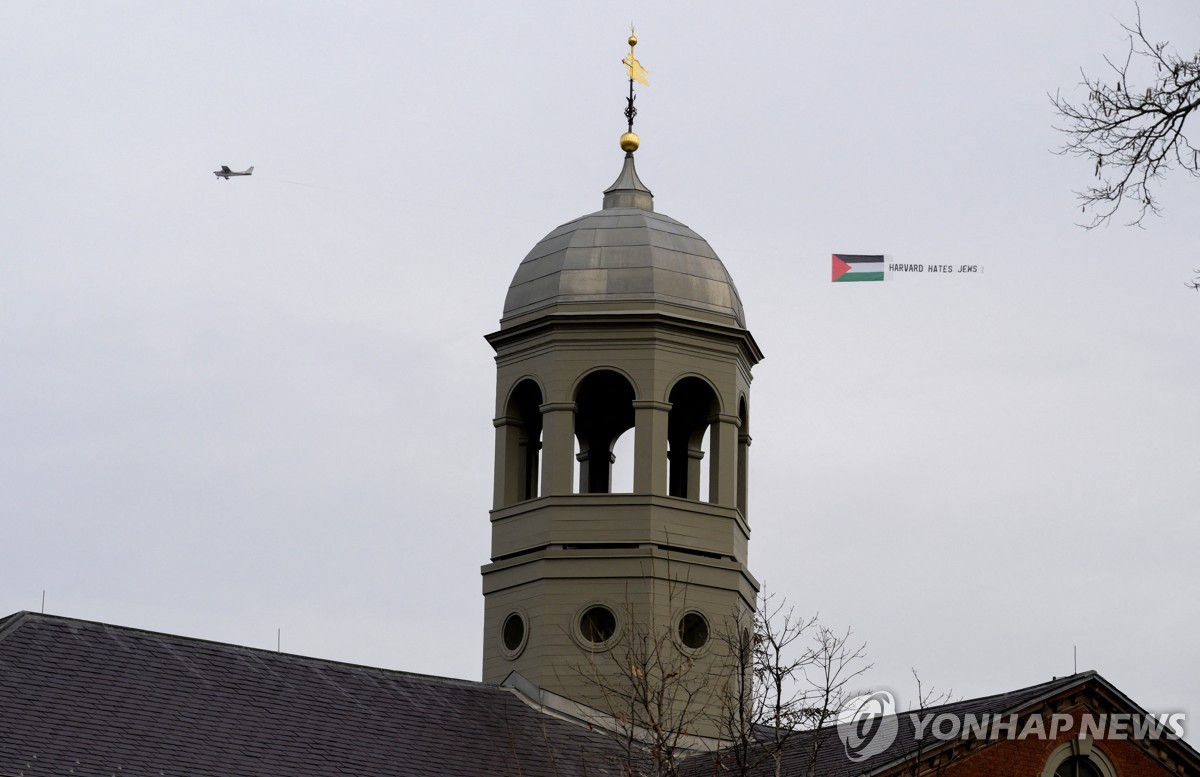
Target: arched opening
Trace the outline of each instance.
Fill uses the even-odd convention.
[[[611,370],[602,370],[589,374],[581,383],[576,396],[575,428],[578,468],[578,493],[611,493],[613,484],[612,475],[617,440],[628,430],[633,428],[635,419],[633,406],[634,390],[625,377]]]
[[[736,500],[737,507],[745,518],[748,513],[748,453],[751,440],[750,434],[748,405],[746,397],[742,396],[739,400],[738,414],[740,423],[738,436],[737,461]]]
[[[506,503],[511,503],[536,498],[539,494],[539,477],[541,458],[543,421],[540,407],[543,402],[541,390],[533,380],[521,380],[510,395],[505,415],[507,424],[505,454],[509,460],[505,464],[505,485]]]
[[[700,501],[703,460],[705,456],[705,441],[711,418],[720,411],[715,393],[709,384],[697,377],[686,377],[674,385],[668,399],[671,405],[668,417],[668,495]]]
[[[1097,745],[1091,737],[1070,739],[1058,746],[1050,755],[1039,777],[1117,777],[1117,771],[1108,757]]]
[[[1099,769],[1087,756],[1071,756],[1062,762],[1055,770],[1054,777],[1104,777]]]
[[[610,493],[632,493],[634,480],[635,444],[635,430],[631,429],[622,433],[614,444],[610,489]]]

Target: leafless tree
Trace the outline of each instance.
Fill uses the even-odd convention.
[[[639,625],[629,610],[626,631],[619,644],[581,669],[604,698],[604,713],[616,723],[614,734],[622,740],[622,763],[607,766],[624,777],[678,777],[681,765],[691,756],[689,775],[706,771],[696,763],[696,731],[717,731],[723,746],[713,754],[712,765],[720,775],[782,774],[785,747],[794,742],[805,751],[801,759],[809,773],[815,763],[824,729],[835,723],[849,695],[849,685],[871,667],[864,662],[865,645],[853,643],[851,631],[837,632],[821,624],[817,617],[798,617],[790,605],[764,592],[752,619],[745,613],[733,613],[723,628],[712,635],[713,647],[724,660],[704,664],[687,655],[668,628]]]
[[[1147,214],[1161,212],[1154,188],[1165,173],[1177,166],[1193,176],[1200,176],[1200,153],[1184,134],[1189,118],[1200,105],[1200,52],[1185,58],[1163,42],[1151,42],[1144,31],[1139,7],[1135,24],[1122,26],[1128,34],[1128,47],[1122,59],[1106,59],[1111,72],[1104,76],[1093,77],[1083,72],[1081,85],[1089,92],[1086,100],[1077,103],[1056,93],[1051,99],[1062,123],[1056,127],[1068,137],[1060,153],[1081,156],[1093,162],[1097,182],[1079,193],[1085,215],[1091,209],[1091,219],[1083,225],[1091,229],[1107,222],[1128,201],[1137,213],[1129,224],[1139,226]]]
[[[721,722],[729,747],[720,754],[724,774],[742,775],[763,773],[763,765],[769,765],[769,773],[781,777],[785,750],[790,744],[805,750],[801,762],[806,773],[812,773],[824,738],[822,732],[836,722],[850,696],[849,686],[872,666],[865,662],[865,644],[855,644],[851,631],[837,632],[819,622],[818,616],[798,616],[791,605],[764,590],[760,594],[753,630],[729,630],[724,638],[737,665],[727,684]]]
[[[626,604],[626,627],[618,645],[600,654],[593,655],[590,662],[578,669],[596,688],[603,702],[602,713],[611,718],[622,747],[622,762],[609,765],[623,777],[677,777],[681,760],[692,753],[697,731],[706,721],[707,705],[715,692],[716,680],[679,647],[670,628],[655,627],[654,607],[640,618],[633,606]]]
[[[913,743],[904,749],[908,763],[904,772],[911,777],[941,777],[951,765],[963,757],[965,752],[937,741],[928,727],[918,735],[914,735]],[[932,687],[925,689],[917,670],[913,668],[912,673],[917,689],[916,715],[922,715],[930,708],[953,701],[953,690],[941,692]],[[938,751],[935,755],[931,755],[932,751]]]

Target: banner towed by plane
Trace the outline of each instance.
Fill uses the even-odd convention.
[[[832,282],[845,282],[883,281],[894,273],[965,274],[978,274],[983,272],[983,266],[972,264],[961,265],[900,263],[889,261],[885,255],[832,254]]]
[[[832,254],[832,282],[880,281],[884,280],[885,259],[883,255]]]

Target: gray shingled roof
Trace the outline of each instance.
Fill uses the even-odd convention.
[[[27,612],[0,618],[0,777],[333,777],[337,775],[415,776],[571,777],[622,773],[623,749],[616,737],[536,711],[511,689],[481,683],[384,670]],[[916,753],[909,715],[901,714],[897,738],[888,749],[859,764],[849,762],[835,728],[792,734],[783,753],[784,775],[807,775],[814,741],[819,743],[814,773],[820,777],[851,777],[892,772]],[[1141,709],[1093,671],[1010,692],[928,708],[922,713],[1007,714],[1034,709],[1043,701],[1087,685],[1131,712]],[[683,774],[698,777],[721,773],[713,754],[700,754],[687,760]],[[1184,742],[1170,742],[1175,754],[1189,764],[1189,774],[1200,773],[1200,756]],[[763,762],[758,773],[768,775],[771,763]]]
[[[328,777],[336,775],[508,775],[526,777],[602,773],[616,755],[612,738],[535,711],[510,689],[479,683],[383,670],[46,615],[19,613],[0,621],[0,775],[12,777]]]

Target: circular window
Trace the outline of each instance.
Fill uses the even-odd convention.
[[[709,627],[707,621],[699,612],[692,611],[686,613],[680,618],[678,628],[680,640],[685,647],[695,650],[702,648],[709,640]]]
[[[615,615],[610,608],[600,605],[595,605],[584,611],[580,618],[579,627],[581,633],[585,640],[595,645],[601,645],[611,639],[615,633],[617,624]]]
[[[501,627],[501,641],[504,654],[511,659],[516,657],[524,648],[528,633],[525,617],[522,612],[514,611],[507,616]]]

